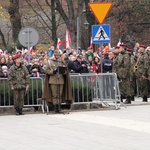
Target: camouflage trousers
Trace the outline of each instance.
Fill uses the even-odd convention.
[[[13,90],[13,97],[14,103],[14,107],[19,107],[21,110],[23,108],[24,104],[25,90]]]
[[[120,91],[121,95],[126,96],[124,97],[129,96],[134,96],[134,86],[132,80],[131,82],[129,78],[125,79],[122,79],[119,84]]]
[[[52,85],[51,83],[50,87],[52,92],[52,95],[53,105],[56,105],[61,103],[62,99],[63,86],[65,85],[61,84],[60,85],[58,84]]]
[[[138,78],[137,80],[138,86],[137,84],[138,88],[139,92],[138,90],[140,96],[142,97],[150,95],[149,94],[149,81],[147,80],[143,80],[142,78]]]

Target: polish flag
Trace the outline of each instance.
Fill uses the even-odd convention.
[[[31,48],[30,46],[30,53],[32,53],[34,51],[32,46]]]
[[[62,40],[61,42],[60,38],[58,38],[57,43],[56,50],[59,50],[60,45],[62,45]]]
[[[119,41],[117,45],[118,46],[120,46],[121,42],[121,39],[119,39]]]
[[[70,48],[71,47],[71,43],[70,32],[69,30],[66,30],[66,48]]]
[[[90,47],[93,51],[94,50],[92,38],[91,36]]]

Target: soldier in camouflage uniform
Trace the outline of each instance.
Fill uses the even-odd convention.
[[[2,67],[0,65],[0,77],[2,77],[3,76]]]
[[[121,44],[120,46],[120,50],[121,52],[119,53],[117,62],[118,64],[118,69],[117,74],[120,80],[119,87],[120,87],[121,97],[126,97],[125,105],[126,104],[132,103],[131,102],[131,98],[133,94],[131,90],[132,89],[131,78],[130,73],[131,61],[130,57],[131,59],[131,55],[127,52],[127,45],[125,44]]]
[[[113,63],[112,72],[113,72],[117,73],[118,67],[118,57],[120,52],[119,48],[121,47],[117,46],[116,46],[113,52],[114,54]]]
[[[146,48],[147,53],[149,58],[149,65],[147,73],[148,71],[148,78],[149,82],[148,80],[149,84],[149,95],[148,95],[150,98],[150,46]]]
[[[134,101],[135,91],[136,86],[135,88],[136,83],[136,79],[135,75],[133,71],[133,67],[135,66],[136,60],[133,54],[133,50],[128,48],[127,49],[127,50],[130,55],[130,59],[131,63],[130,61],[130,67],[129,74],[131,83],[130,87],[131,97],[131,101]]]
[[[140,45],[139,48],[138,52],[139,54],[136,64],[134,68],[134,71],[137,79],[139,92],[140,96],[143,98],[143,102],[147,102],[147,97],[149,93],[148,92],[148,88],[149,84],[148,79],[148,70],[150,66],[149,63],[149,58],[148,54],[145,50],[146,47],[144,45]]]
[[[27,66],[22,65],[22,58],[20,54],[17,54],[13,57],[14,61],[14,65],[10,67],[10,70],[8,78],[10,86],[11,89],[13,93],[14,105],[16,111],[16,115],[22,115],[22,111],[24,103],[24,100],[25,94],[29,87],[29,80],[30,82],[29,73],[26,67]]]

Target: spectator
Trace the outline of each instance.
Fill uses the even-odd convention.
[[[94,56],[93,51],[90,46],[89,48],[88,46],[87,52],[85,54],[86,60],[88,60],[88,57],[91,56],[93,60]]]
[[[100,61],[99,57],[94,57],[93,64],[92,63],[93,68],[93,72],[98,74],[101,73],[101,68]]]
[[[112,71],[113,62],[110,58],[109,60],[108,54],[106,54],[105,53],[104,58],[102,62],[103,69],[103,73],[109,73],[107,72],[111,73]]]
[[[76,73],[88,73],[87,63],[86,65],[82,60],[82,56],[80,55],[77,56],[77,61],[75,63]]]

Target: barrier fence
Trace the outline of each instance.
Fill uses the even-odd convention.
[[[73,104],[84,103],[86,103],[89,109],[90,105],[90,103],[100,103],[105,105],[106,106],[113,106],[117,109],[119,108],[122,103],[123,106],[123,104],[120,99],[120,92],[117,77],[118,76],[114,73],[110,73],[96,74],[92,74],[89,73],[85,74],[78,74],[72,75],[71,73],[71,79],[73,98]]]
[[[97,74],[91,74],[89,73],[85,74],[70,74],[72,90],[73,100],[72,108],[75,104],[79,104],[86,103],[89,109],[90,104],[92,103],[97,104],[101,103],[107,106],[113,106],[117,109],[119,108],[122,103],[121,104],[120,98],[120,94],[117,77],[115,73]],[[42,74],[42,77],[31,77],[30,80],[30,86],[29,90],[25,96],[25,99],[24,106],[34,107],[39,106],[41,107],[43,112],[44,112],[44,101],[41,99],[43,86],[44,77]],[[7,78],[0,78],[0,108],[3,107],[12,107],[13,105],[13,100],[12,93],[11,93]]]
[[[41,98],[43,85],[43,79],[41,77],[37,78],[35,77],[31,77],[30,79],[30,83],[29,87],[30,87],[26,94],[25,93],[25,97],[24,106],[27,107],[32,107],[30,106],[36,107],[41,106],[43,113],[44,111],[44,102],[39,100]],[[13,96],[8,83],[8,79],[6,78],[0,78],[0,108],[3,107],[12,107],[13,105]]]

